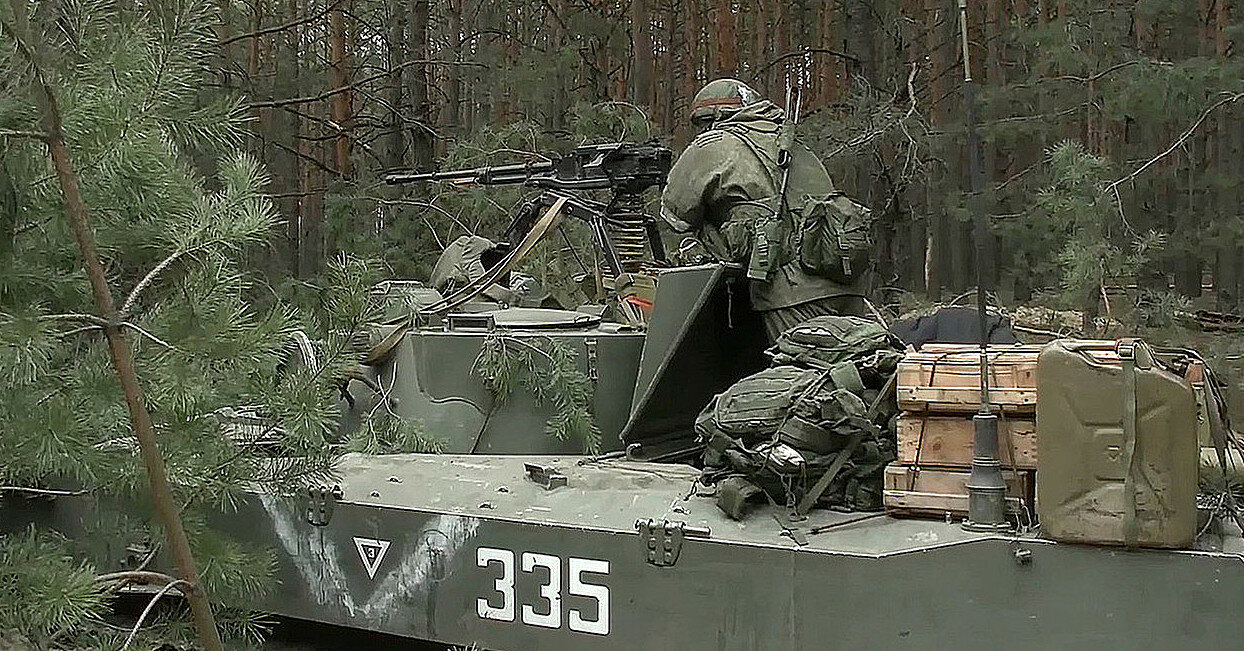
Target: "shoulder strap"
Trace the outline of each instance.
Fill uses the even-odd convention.
[[[805,495],[797,507],[797,514],[806,515],[816,503],[841,470],[844,464],[853,453],[855,448],[862,440],[864,433],[862,429],[856,431],[848,443],[839,453],[830,467]],[[897,382],[897,372],[890,376],[885,385],[869,407],[866,417],[869,425],[878,413],[883,401],[887,396],[896,390]]]

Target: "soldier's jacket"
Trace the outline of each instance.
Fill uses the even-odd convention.
[[[679,157],[670,172],[662,200],[662,217],[678,232],[696,232],[709,253],[722,260],[747,264],[752,241],[752,226],[757,218],[772,215],[781,182],[781,171],[777,164],[778,132],[783,110],[767,100],[752,104],[698,136]],[[826,297],[861,293],[858,287],[844,286],[825,278],[809,275],[794,260],[780,267],[767,282],[751,282],[752,308],[762,311],[779,309]],[[793,145],[790,178],[786,194],[788,204],[805,195],[826,195],[833,191],[833,184],[822,162],[806,147],[797,142]]]

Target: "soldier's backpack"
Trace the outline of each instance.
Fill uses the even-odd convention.
[[[836,367],[845,362],[855,362],[874,356],[880,351],[887,351],[896,359],[901,353],[902,343],[879,323],[868,319],[852,316],[826,315],[812,318],[785,331],[767,353],[777,365],[790,364],[829,369]]]
[[[710,402],[696,419],[696,430],[709,444],[710,449],[719,449],[733,440],[749,447],[772,438],[787,419],[795,403],[817,389],[815,385],[824,383],[825,372],[791,366],[778,366],[764,370],[740,380]]]
[[[901,345],[880,324],[854,316],[821,316],[787,330],[768,353],[777,365],[741,380],[711,401],[696,420],[696,431],[706,444],[705,467],[726,473],[729,481],[719,482],[718,504],[730,517],[741,518],[747,502],[763,494],[772,501],[803,506],[823,501],[844,509],[870,510],[880,508],[882,468],[896,456],[891,417],[898,411],[892,397],[885,392],[901,354]]]
[[[871,209],[836,191],[825,195],[805,195],[789,207],[789,236],[794,256],[804,270],[813,275],[827,278],[843,284],[852,284],[868,267],[872,245],[871,231],[874,221]]]

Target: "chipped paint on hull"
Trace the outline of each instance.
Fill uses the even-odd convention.
[[[340,609],[358,624],[383,625],[397,612],[410,609],[411,605],[423,607],[412,609],[427,613],[429,621],[423,624],[429,627],[434,606],[436,585],[449,576],[460,551],[475,535],[479,525],[478,518],[452,515],[437,515],[429,518],[417,532],[394,539],[390,550],[379,566],[374,580],[368,580],[364,568],[351,566],[362,563],[353,546],[338,545],[329,529],[309,525],[298,518],[299,509],[290,502],[272,495],[260,494],[259,498],[272,523],[276,537],[311,599],[319,606]]]

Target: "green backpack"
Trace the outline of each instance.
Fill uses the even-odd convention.
[[[774,346],[766,352],[776,364],[809,366],[826,369],[838,367],[846,362],[856,362],[883,352],[892,352],[896,354],[903,349],[897,339],[876,321],[854,316],[825,315],[810,319],[783,332]],[[853,388],[840,382],[845,388]]]
[[[715,436],[722,436],[750,445],[771,438],[786,419],[798,399],[811,389],[811,384],[824,382],[824,371],[786,366],[780,366],[764,370],[740,380],[712,400],[697,418],[695,428],[701,436],[710,441]]]
[[[790,235],[794,256],[804,270],[815,276],[824,277],[846,285],[853,284],[868,267],[872,250],[871,232],[874,220],[871,210],[840,192],[836,191],[826,195],[805,195],[790,208]]]

